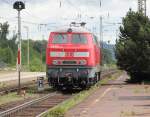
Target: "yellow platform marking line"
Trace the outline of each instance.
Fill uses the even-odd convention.
[[[93,106],[94,105],[102,99],[109,91],[114,90],[119,88],[113,88],[113,86],[109,88],[108,88],[104,91],[102,95],[99,95],[101,96],[97,98],[94,102],[89,105],[89,107]],[[87,113],[90,108],[88,108],[84,109],[81,113],[80,116],[83,114]]]

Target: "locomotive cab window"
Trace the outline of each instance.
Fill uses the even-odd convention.
[[[55,34],[53,37],[52,44],[66,44],[68,41],[67,34]]]
[[[72,37],[71,43],[76,44],[87,44],[87,39],[86,35],[82,34],[73,34]]]
[[[100,45],[98,41],[98,39],[94,34],[93,37],[93,43],[99,47]]]

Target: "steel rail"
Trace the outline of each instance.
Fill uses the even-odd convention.
[[[6,88],[8,87],[5,88],[0,90],[0,96],[1,96],[8,93],[17,91],[18,89],[18,87],[16,86],[12,87],[14,86],[10,87]],[[25,84],[21,87],[21,89],[25,89],[36,86],[38,84],[35,82],[31,83]],[[46,82],[43,84],[47,84],[47,82]],[[31,82],[32,82],[32,81],[31,80]]]
[[[32,101],[30,101],[21,105],[15,107],[5,111],[1,112],[0,113],[0,117],[10,117],[14,115],[19,112],[21,112],[28,107],[32,106],[33,105],[37,104],[47,99],[56,95],[58,93],[56,92],[49,94],[40,98],[36,99]],[[103,71],[102,75],[102,79],[104,79],[104,77],[105,77],[112,74],[117,72],[117,70],[115,69],[111,70],[113,69],[103,72],[105,71]],[[47,112],[47,110],[38,115],[35,117],[40,117]]]
[[[55,92],[51,94],[49,94],[47,95],[42,97],[29,102],[23,104],[10,109],[2,112],[0,112],[0,117],[9,117],[7,116],[11,117],[10,116],[15,114],[15,113],[23,111],[23,109],[24,109],[30,106],[38,103],[51,97],[56,95],[58,93]]]

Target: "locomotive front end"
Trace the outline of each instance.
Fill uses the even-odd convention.
[[[73,31],[75,32],[69,31],[59,31],[55,32],[52,32],[50,35],[49,41],[47,47],[46,57],[47,67],[47,75],[50,86],[51,85],[58,88],[59,87],[86,87],[88,83],[89,85],[90,83],[89,79],[95,77],[95,74],[98,70],[96,66],[95,55],[95,48],[92,43],[93,43],[91,39],[92,37],[91,33],[87,32],[79,31]]]

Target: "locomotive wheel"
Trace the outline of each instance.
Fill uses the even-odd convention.
[[[99,80],[99,73],[96,73],[96,82],[100,81]]]
[[[86,85],[82,85],[80,86],[82,90],[84,90],[88,87]]]
[[[99,72],[95,74],[95,78],[94,79],[96,84],[99,80],[99,76],[100,78]]]

